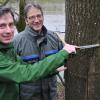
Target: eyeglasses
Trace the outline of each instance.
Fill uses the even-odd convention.
[[[35,16],[26,17],[30,20],[35,20],[37,17],[37,19],[41,19],[42,18],[42,14],[39,14]]]

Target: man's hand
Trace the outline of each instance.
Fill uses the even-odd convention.
[[[63,50],[65,50],[69,53],[76,53],[76,48],[78,48],[78,46],[67,44],[65,44],[65,47],[64,45]]]
[[[63,71],[67,69],[67,67],[62,66],[56,69],[58,72]]]

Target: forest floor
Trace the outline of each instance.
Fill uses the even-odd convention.
[[[65,100],[65,88],[62,84],[62,83],[59,82],[57,85],[57,100]]]

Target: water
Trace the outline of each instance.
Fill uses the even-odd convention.
[[[65,16],[63,15],[58,14],[60,15],[44,15],[44,20],[45,18],[44,23],[44,25],[49,29],[53,31],[59,32],[63,32],[64,34],[65,30]]]
[[[53,3],[54,2],[45,3],[42,5],[44,13],[44,25],[49,29],[53,31],[61,32],[65,32],[65,4],[64,0],[61,1],[63,2],[57,2],[57,1]]]

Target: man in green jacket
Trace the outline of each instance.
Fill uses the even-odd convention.
[[[64,60],[68,57],[68,54],[77,51],[75,50],[76,46],[71,45],[67,44],[65,46],[63,49],[64,50],[59,51],[59,53],[57,53],[42,60],[32,65],[33,64],[29,64],[21,63],[20,59],[17,56],[13,48],[11,41],[13,37],[14,33],[14,17],[13,13],[11,9],[6,7],[2,7],[4,8],[0,8],[0,100],[19,100],[19,87],[18,83],[32,81],[30,80],[34,80],[34,81],[40,78],[44,77],[50,73],[54,72],[58,67],[64,64]],[[42,64],[42,68],[41,66]]]

